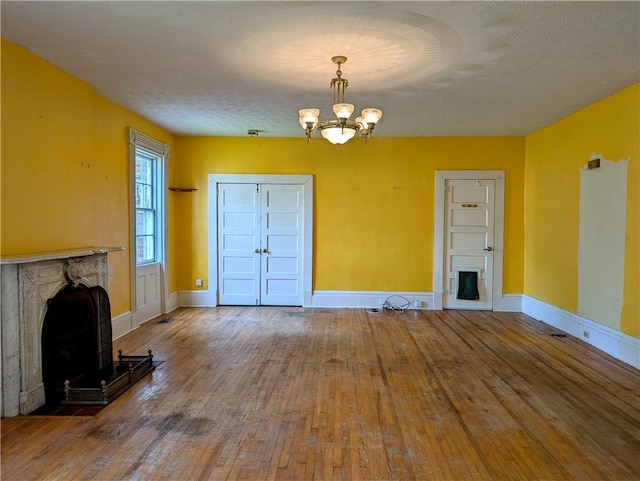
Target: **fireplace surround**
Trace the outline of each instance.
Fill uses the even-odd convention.
[[[106,290],[108,283],[107,253],[125,250],[121,247],[87,247],[78,249],[32,254],[4,256],[0,259],[1,294],[0,298],[1,326],[0,332],[1,342],[0,370],[2,382],[0,386],[1,417],[9,417],[28,413],[45,404],[45,391],[43,381],[42,354],[42,331],[48,301],[73,281],[88,287],[100,286]]]

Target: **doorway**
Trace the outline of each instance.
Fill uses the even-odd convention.
[[[209,253],[209,275],[211,287],[215,289],[217,305],[281,305],[302,306],[311,304],[312,209],[313,185],[312,176],[278,175],[209,174]]]
[[[434,258],[434,308],[442,309],[502,310],[502,279],[504,204],[504,171],[436,171],[436,196]]]

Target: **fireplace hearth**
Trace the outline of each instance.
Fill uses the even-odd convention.
[[[115,366],[113,375],[107,380],[102,379],[98,385],[86,387],[72,386],[71,382],[67,379],[64,383],[64,393],[63,398],[60,404],[66,406],[95,405],[107,405],[115,399],[147,374],[155,369],[152,351],[148,350],[148,355],[144,356],[125,356],[120,349],[118,357],[118,362]]]

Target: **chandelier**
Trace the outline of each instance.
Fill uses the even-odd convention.
[[[323,137],[333,144],[343,144],[353,138],[358,131],[365,140],[369,138],[376,124],[382,118],[382,111],[375,108],[367,108],[362,110],[362,114],[353,121],[349,118],[354,110],[354,104],[344,103],[344,93],[348,86],[348,80],[342,78],[341,65],[347,62],[347,56],[334,56],[331,61],[338,66],[336,74],[338,76],[329,83],[333,93],[333,112],[336,117],[323,121],[319,120],[320,111],[316,108],[307,108],[299,110],[299,121],[309,141],[317,129]]]

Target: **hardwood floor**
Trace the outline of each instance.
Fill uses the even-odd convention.
[[[180,309],[170,314],[171,322],[151,321],[114,343],[114,347],[132,355],[152,349],[161,366],[94,417],[22,417],[2,419],[2,480],[298,480],[636,480],[640,478],[640,372],[575,339],[552,337],[553,329],[522,314],[458,311],[368,312],[362,309],[316,309],[261,307],[221,307],[210,309]]]

